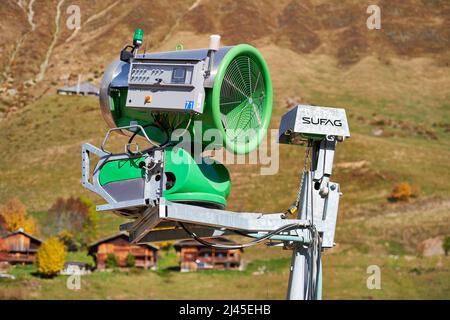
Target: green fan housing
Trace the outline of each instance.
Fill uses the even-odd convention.
[[[204,146],[208,145],[211,141],[204,141],[200,138],[207,129],[219,129],[223,144],[229,151],[239,154],[245,154],[255,150],[265,136],[270,121],[272,110],[272,84],[266,62],[257,49],[247,44],[241,44],[230,48],[221,61],[214,78],[213,88],[205,88],[206,97],[203,113],[195,116],[191,122],[188,130],[200,139]],[[145,127],[147,135],[156,142],[164,142],[168,136],[163,131],[150,125],[154,123],[151,110],[134,109],[126,107],[127,87],[110,87],[109,94],[111,99],[110,112],[116,126],[128,126],[132,120]],[[167,112],[164,116],[170,121],[178,122],[178,128],[185,128],[188,123],[189,116],[185,114]],[[201,132],[194,128],[194,121],[202,121]]]

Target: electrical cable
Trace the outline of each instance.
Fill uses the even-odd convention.
[[[290,215],[294,215],[300,208],[301,193],[303,189],[305,174],[307,172],[307,168],[308,162],[310,159],[311,141],[309,138],[308,140],[305,152],[305,157],[303,166],[303,170],[302,172],[299,180],[300,180],[298,189],[295,202],[293,203],[289,209],[287,209],[285,213],[283,218],[287,218],[289,214]]]
[[[195,240],[204,245],[210,247],[225,250],[246,248],[257,244],[269,239],[273,236],[287,230],[295,228],[304,228],[309,230],[311,234],[311,240],[308,246],[308,254],[310,257],[307,262],[309,271],[305,282],[308,283],[306,294],[309,300],[317,299],[321,265],[322,239],[314,223],[314,205],[313,201],[314,197],[313,174],[313,160],[311,157],[312,141],[308,139],[308,143],[305,158],[303,174],[302,175],[295,205],[297,209],[300,207],[301,193],[303,188],[305,173],[308,173],[308,185],[306,189],[311,192],[305,196],[310,197],[310,207],[306,202],[305,209],[306,212],[301,212],[305,219],[309,219],[311,224],[307,226],[296,223],[289,224],[268,233],[261,237],[247,243],[234,245],[227,245],[210,242],[203,239],[190,230],[182,223],[178,222],[185,232]],[[235,233],[244,236],[250,236],[237,230],[231,230]],[[190,119],[185,130],[189,127],[191,119]]]
[[[312,300],[316,296],[317,280],[317,260],[316,260],[318,255],[316,253],[318,238],[318,234],[317,230],[313,224],[310,229],[311,233],[311,242],[309,248],[309,254],[311,258],[310,260],[308,280],[309,283],[308,288],[309,288],[308,293],[309,299]]]
[[[182,133],[183,134],[179,134],[178,137],[179,139],[179,137],[183,137],[184,135],[187,131],[191,123],[193,116],[191,115],[187,124]]]
[[[188,229],[183,223],[179,222],[178,223],[185,231],[189,235],[194,239],[200,243],[206,246],[219,249],[228,250],[237,249],[241,249],[255,245],[264,241],[279,233],[295,228],[308,228],[297,223],[288,224],[270,232],[261,237],[247,243],[235,245],[223,245],[207,241],[198,236],[193,232]]]
[[[319,234],[318,237],[317,253],[316,264],[316,278],[314,290],[315,294],[316,299],[317,298],[317,294],[318,280],[320,276],[321,268],[321,259],[322,243],[322,239]]]
[[[129,147],[129,146],[132,142],[136,136],[141,130],[140,126],[138,128],[129,139],[126,147],[129,154],[134,156],[140,153],[146,153],[152,149],[156,147],[162,147],[166,145],[166,144],[170,142],[170,136],[168,132],[165,128],[161,126],[157,123],[151,123],[146,125],[142,126],[143,129],[150,127],[154,127],[157,128],[165,133],[167,137],[165,142],[157,146],[153,146],[144,150],[140,152],[132,152]]]
[[[314,153],[311,157],[311,148],[314,152],[313,145],[314,141],[308,139],[308,144],[306,150],[303,174],[302,175],[296,201],[296,207],[300,208],[301,192],[303,188],[305,173],[308,173],[308,185],[305,189],[310,191],[306,196],[310,201],[310,206],[308,206],[308,199],[305,206],[304,219],[309,219],[312,225],[308,228],[311,233],[311,240],[308,246],[308,254],[310,257],[308,264],[309,271],[307,280],[308,288],[307,295],[309,299],[317,299],[317,291],[320,268],[321,237],[314,224],[314,195],[313,174],[314,166],[313,161]]]

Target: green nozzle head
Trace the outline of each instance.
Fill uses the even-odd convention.
[[[143,35],[144,33],[142,29],[138,28],[136,28],[134,33],[133,44],[139,46],[142,44],[143,39]]]
[[[177,43],[175,48],[177,52],[178,51],[182,51],[184,47],[183,46],[181,43]]]

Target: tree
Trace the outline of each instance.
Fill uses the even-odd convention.
[[[72,252],[76,251],[80,248],[80,244],[76,241],[76,237],[70,232],[66,230],[61,230],[63,231],[59,232],[57,236],[60,241],[64,244],[67,250],[67,251]]]
[[[450,251],[450,236],[448,236],[444,239],[443,244],[443,248],[445,252],[446,257]]]
[[[97,213],[95,204],[89,199],[83,196],[80,196],[79,199],[82,203],[88,207],[87,217],[84,223],[83,227],[86,234],[86,240],[90,241],[96,238],[97,235],[99,218],[98,213]]]
[[[4,229],[5,231],[5,221],[2,215],[0,213],[0,234]]]
[[[77,243],[85,244],[87,243],[96,237],[98,220],[98,215],[95,209],[95,206],[89,199],[82,197],[77,198],[73,197],[67,198],[69,199],[58,198],[49,210],[46,223],[45,224],[45,230],[47,235],[64,233],[74,235],[73,241]]]
[[[7,202],[6,205],[0,207],[0,215],[3,221],[2,223],[4,229],[10,232],[14,232],[21,228],[26,232],[32,234],[36,235],[38,232],[37,226],[35,220],[31,217],[27,216],[26,208],[20,200],[16,196]]]
[[[40,274],[46,277],[52,277],[56,275],[59,271],[63,270],[66,255],[66,251],[63,243],[55,237],[51,237],[41,244],[38,250],[36,258],[36,265]]]
[[[128,254],[126,258],[126,266],[130,268],[135,267],[135,256],[133,254],[129,253]]]
[[[83,225],[88,213],[88,207],[76,198],[71,197],[66,200],[60,197],[56,201],[51,207],[48,212],[47,219],[49,223],[48,224],[56,228],[55,233],[58,233],[63,230],[67,230],[71,232],[81,232],[83,229]]]

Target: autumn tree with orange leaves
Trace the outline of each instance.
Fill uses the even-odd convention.
[[[4,229],[10,232],[14,232],[21,228],[26,232],[32,234],[36,235],[38,232],[37,226],[35,220],[31,217],[27,216],[26,208],[23,204],[17,197],[11,199],[4,205],[0,206],[0,220]]]

